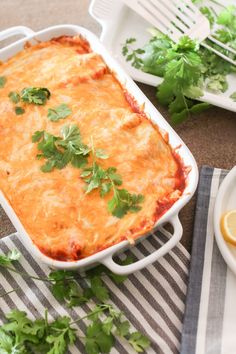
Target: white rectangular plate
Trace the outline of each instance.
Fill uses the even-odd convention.
[[[145,73],[132,67],[130,63],[126,61],[122,54],[122,47],[126,40],[128,38],[132,37],[137,39],[137,48],[142,48],[152,36],[146,30],[151,27],[149,23],[129,8],[119,0],[92,0],[90,7],[90,14],[102,25],[102,33],[100,39],[112,55],[123,67],[128,74],[136,81],[155,86],[161,83],[163,79],[160,77]],[[199,100],[236,112],[236,103],[228,97],[236,90],[236,74],[232,74],[228,76],[229,87],[227,91],[223,93],[215,94],[205,91],[203,95]],[[208,4],[218,12],[220,8],[207,0],[200,3],[200,6],[207,6]],[[225,0],[223,5],[234,4],[233,0]]]

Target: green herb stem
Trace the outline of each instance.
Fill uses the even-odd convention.
[[[34,276],[29,274],[25,272],[19,271],[9,266],[5,265],[4,264],[4,268],[8,269],[10,271],[20,275],[23,277],[25,277],[33,279],[39,281],[47,282],[51,283],[55,283],[55,279],[46,278]],[[63,281],[68,281],[73,280],[77,277],[72,276],[71,277],[65,278],[64,277]],[[84,276],[80,276],[80,278],[85,278]],[[0,266],[1,268],[1,264]]]
[[[0,298],[10,294],[17,291],[18,290],[22,288],[18,287],[2,294],[0,294]]]
[[[95,315],[99,313],[103,312],[111,307],[109,306],[111,305],[108,305],[102,304],[97,306],[101,307],[99,309],[80,318],[79,318],[76,320],[72,322],[70,322],[70,325],[72,325],[80,321]]]

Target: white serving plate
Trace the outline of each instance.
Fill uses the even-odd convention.
[[[90,6],[89,12],[100,24],[102,27],[101,40],[111,54],[122,66],[131,77],[135,80],[149,85],[156,86],[160,84],[163,80],[162,78],[141,71],[132,67],[130,63],[126,61],[122,54],[122,47],[127,38],[133,37],[137,39],[134,47],[141,48],[150,40],[151,36],[146,30],[152,26],[148,22],[129,8],[120,0],[92,0]],[[228,97],[236,90],[236,74],[232,74],[228,76],[229,88],[225,93],[214,94],[204,90],[204,95],[198,100],[205,102],[236,112],[236,103]],[[198,6],[209,5],[218,12],[221,7],[207,0],[198,4],[200,5]],[[233,4],[233,0],[225,0],[223,5]]]
[[[144,111],[149,116],[153,123],[158,125],[161,130],[169,135],[169,141],[173,149],[177,149],[180,156],[183,161],[184,165],[189,167],[190,171],[187,178],[187,186],[182,196],[159,220],[155,226],[161,227],[162,224],[168,222],[172,224],[174,231],[166,244],[146,257],[130,265],[125,266],[121,266],[115,263],[112,258],[115,253],[121,250],[129,247],[129,241],[124,241],[86,258],[81,260],[70,262],[57,261],[48,257],[39,251],[39,250],[33,243],[13,209],[0,190],[0,203],[6,212],[19,234],[23,242],[27,244],[28,249],[42,261],[52,267],[63,269],[77,269],[81,271],[98,263],[102,263],[115,273],[120,274],[128,274],[140,269],[155,261],[171,250],[179,241],[182,235],[182,226],[179,220],[178,214],[180,210],[190,199],[194,193],[198,180],[198,170],[195,160],[189,150],[180,138],[133,81],[123,70],[115,60],[111,56],[94,34],[81,27],[73,25],[60,25],[45,29],[36,33],[25,27],[14,27],[0,33],[0,41],[9,37],[20,34],[26,37],[0,50],[0,60],[4,61],[11,57],[22,49],[26,41],[36,44],[35,40],[44,41],[48,40],[54,37],[65,35],[76,35],[80,34],[88,40],[94,52],[100,53],[107,64],[113,72],[115,72],[118,79],[123,86],[136,100],[139,105],[144,105]]]
[[[221,185],[217,194],[214,211],[214,228],[216,240],[221,253],[225,261],[231,270],[236,274],[236,247],[225,241],[221,232],[220,225],[220,221],[222,214],[228,211],[236,208],[236,165],[227,175],[224,179]]]

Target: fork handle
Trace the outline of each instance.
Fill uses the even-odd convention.
[[[232,64],[236,66],[236,61],[228,57],[219,51],[209,45],[204,42],[200,43],[200,44],[209,50],[213,52],[225,60]],[[209,37],[208,38],[209,40]]]

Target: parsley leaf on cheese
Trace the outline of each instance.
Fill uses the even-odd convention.
[[[12,92],[14,91],[10,92],[8,96],[11,101],[16,104],[20,102],[20,95],[16,92]]]
[[[21,115],[25,113],[25,111],[22,107],[18,106],[17,107],[16,105],[15,110],[16,115]]]
[[[135,42],[136,42],[136,39],[134,38],[128,38],[122,49],[122,54],[127,57],[126,58],[127,61],[131,61],[133,66],[138,69],[140,69],[141,68],[143,63],[141,57],[140,59],[139,55],[144,53],[145,51],[139,48],[130,50],[130,45]]]
[[[78,168],[83,167],[87,162],[87,157],[90,150],[88,146],[82,143],[81,137],[79,129],[76,125],[67,125],[61,128],[61,133],[62,137],[56,136],[44,131],[36,131],[32,137],[32,142],[37,143],[38,149],[40,152],[37,156],[38,159],[47,159],[46,163],[40,168],[44,172],[51,172],[54,168],[58,169],[62,169],[69,163]]]
[[[119,189],[115,187],[113,183],[112,182],[113,189],[113,193],[114,191],[113,197],[108,203],[108,209],[112,214],[113,215],[119,218],[121,218],[129,212],[137,212],[141,209],[140,202],[141,204],[144,200],[144,196],[140,194],[133,194],[129,193],[126,189]]]
[[[5,85],[7,80],[6,77],[2,76],[0,76],[0,88],[3,88]]]
[[[47,101],[50,97],[51,93],[50,92],[47,88],[35,87],[26,87],[28,88],[24,88],[21,92],[21,100],[24,102],[37,105],[45,105]]]
[[[61,119],[64,119],[69,116],[72,112],[72,111],[68,106],[68,105],[63,103],[58,106],[53,108],[50,108],[49,107],[47,116],[49,120],[53,121],[57,121]]]
[[[87,185],[85,189],[87,193],[91,193],[94,189],[98,189],[102,198],[109,193],[112,189],[113,194],[113,198],[108,201],[108,211],[112,213],[115,217],[121,218],[129,212],[138,212],[141,208],[140,203],[143,202],[144,198],[141,194],[137,194],[139,195],[129,193],[126,189],[120,189],[116,187],[122,185],[122,180],[121,176],[117,173],[117,169],[115,167],[111,167],[104,169],[101,165],[96,162],[96,157],[104,159],[108,157],[104,151],[101,155],[101,151],[95,149],[92,142],[91,152],[93,159],[92,166],[86,167],[83,170],[80,176],[83,178]]]

